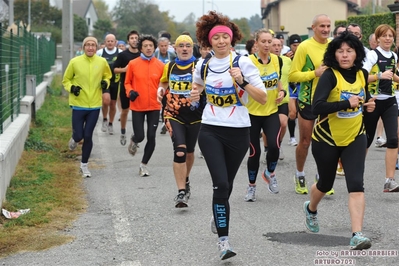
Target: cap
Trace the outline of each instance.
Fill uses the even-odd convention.
[[[175,44],[177,47],[180,43],[184,42],[189,43],[192,45],[193,45],[193,41],[191,37],[189,35],[185,35],[183,34],[181,35],[176,39]]]
[[[276,37],[278,39],[284,39],[284,35],[282,34],[277,34]]]
[[[302,41],[300,36],[297,34],[292,34],[289,38],[289,45],[296,43],[301,43],[301,41]]]
[[[169,39],[170,41],[171,37],[171,34],[167,32],[165,32],[161,34],[161,37],[165,37]]]
[[[271,29],[268,30],[274,37],[275,33],[272,29]]]
[[[83,41],[82,46],[83,48],[88,41],[91,41],[95,42],[96,46],[98,46],[98,42],[96,38],[91,36],[88,37],[86,37]]]
[[[117,43],[117,45],[126,45],[126,44],[123,40],[119,40]]]

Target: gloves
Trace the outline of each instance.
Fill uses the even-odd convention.
[[[100,84],[103,94],[105,92],[109,92],[109,90],[107,90],[107,86],[108,86],[107,82],[104,80],[102,80]]]
[[[79,96],[80,92],[81,88],[82,89],[81,87],[72,85],[71,88],[70,93],[72,93],[76,96]]]
[[[129,94],[130,101],[133,101],[131,102],[135,101],[135,100],[139,95],[137,91],[132,90],[131,92],[130,90],[130,96]]]
[[[100,84],[101,84],[101,88],[104,90],[107,89],[108,84],[107,83],[105,80],[102,80]]]

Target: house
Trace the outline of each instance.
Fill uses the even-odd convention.
[[[96,10],[92,0],[72,0],[73,2],[73,14],[75,14],[85,19],[88,27],[88,35],[93,35],[94,30],[94,26],[98,19],[97,11]],[[63,0],[49,0],[49,2],[50,6],[54,6],[62,10]]]
[[[315,16],[319,14],[326,14],[331,18],[332,28],[333,29],[336,20],[346,20],[348,16],[353,16],[359,14],[357,0],[261,0],[261,8],[263,24],[265,28],[278,32],[283,31],[289,35],[294,34],[313,36],[311,28],[312,21]]]

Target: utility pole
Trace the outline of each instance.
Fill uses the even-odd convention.
[[[73,56],[73,13],[72,8],[73,4],[73,0],[63,0],[62,17],[62,74],[64,74],[67,66],[70,60]]]
[[[14,0],[9,0],[9,26],[11,26],[14,22]]]

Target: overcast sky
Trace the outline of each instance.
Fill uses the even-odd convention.
[[[196,18],[199,18],[205,11],[205,14],[208,10],[212,10],[212,0],[151,0],[153,3],[158,4],[160,11],[169,11],[169,15],[175,17],[174,21],[182,22],[186,16],[192,12],[195,14]],[[249,19],[252,16],[257,14],[261,17],[260,10],[260,0],[213,0],[213,9],[226,15],[230,17],[231,19],[244,17]],[[104,0],[111,9],[115,6],[115,4],[119,0]]]

